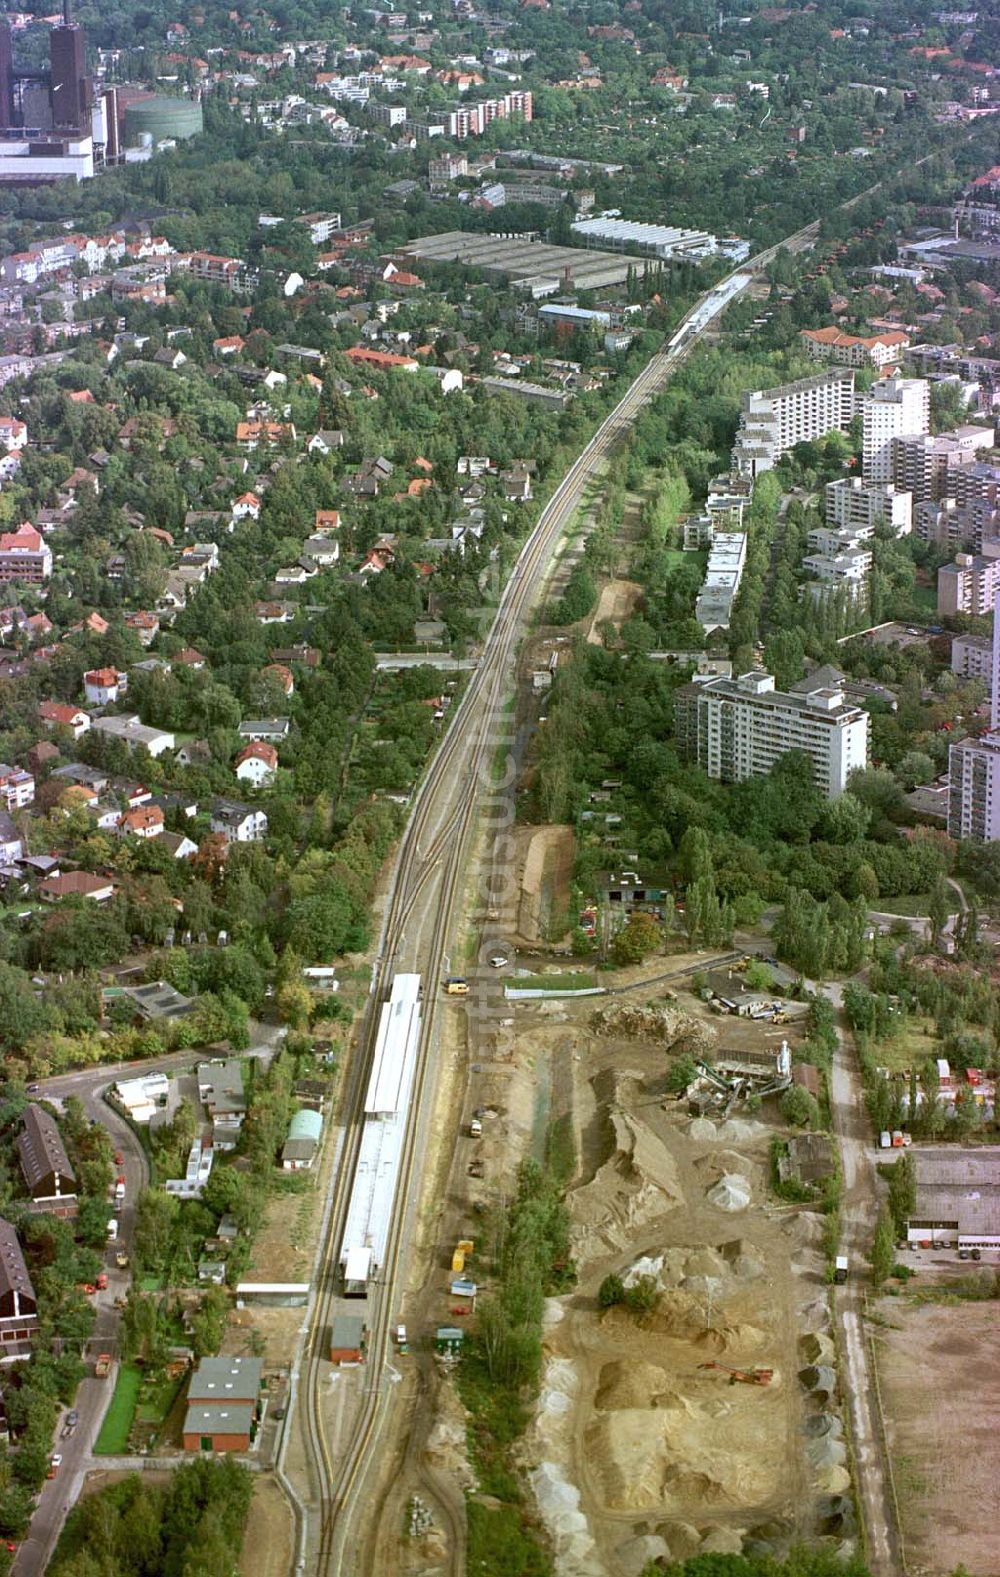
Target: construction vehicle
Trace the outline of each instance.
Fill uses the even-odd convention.
[[[398,1351],[400,1355],[404,1355],[408,1354],[408,1341],[407,1330],[405,1324],[401,1323],[396,1326],[396,1339]]]
[[[750,1369],[735,1368],[715,1360],[711,1360],[698,1365],[699,1370],[716,1370],[729,1375],[729,1384],[741,1383],[760,1386],[770,1385],[774,1372],[772,1368],[755,1367]]]
[[[111,1367],[111,1355],[105,1352],[98,1355],[95,1364],[95,1376],[101,1378],[105,1378],[109,1375]]]
[[[116,1266],[121,1269],[127,1268],[129,1264],[129,1256],[127,1252],[124,1248],[120,1247],[117,1251],[115,1257]]]
[[[461,1275],[465,1268],[466,1258],[474,1253],[474,1244],[472,1240],[460,1240],[457,1245],[452,1257],[451,1267],[454,1274]]]
[[[469,989],[467,980],[461,977],[448,977],[445,982],[445,992],[449,995],[467,995]]]
[[[102,1291],[107,1289],[108,1285],[108,1277],[106,1272],[102,1272],[97,1275],[95,1286],[97,1291]]]
[[[849,1266],[848,1257],[845,1255],[836,1255],[835,1262],[834,1280],[836,1284],[843,1284],[847,1282]]]
[[[482,1135],[482,1123],[480,1119],[474,1117],[469,1124],[469,1136],[473,1138],[480,1138]]]
[[[485,1174],[485,1166],[483,1161],[476,1160],[469,1163],[467,1170],[469,1176],[475,1178],[483,1178]]]

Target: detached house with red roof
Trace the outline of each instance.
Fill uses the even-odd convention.
[[[271,782],[278,769],[279,759],[275,747],[265,741],[254,741],[242,749],[235,758],[235,774],[239,780],[260,787]]]
[[[94,705],[106,705],[115,703],[126,694],[128,686],[128,678],[127,673],[110,668],[87,671],[84,675],[84,689],[87,702]]]
[[[74,739],[78,739],[91,728],[91,720],[89,714],[77,707],[57,702],[40,702],[38,708],[39,720],[48,728],[64,727],[70,730]]]
[[[145,804],[126,811],[120,816],[118,823],[118,832],[120,836],[133,836],[140,839],[147,840],[160,836],[165,831],[165,822],[163,810],[159,805]]]
[[[24,581],[33,584],[42,584],[50,577],[52,569],[52,553],[38,531],[26,522],[14,532],[0,533],[0,582]]]

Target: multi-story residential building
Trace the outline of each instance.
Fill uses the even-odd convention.
[[[741,532],[718,532],[713,535],[704,581],[695,605],[695,619],[708,631],[724,630],[728,628],[732,611],[746,560],[747,542],[746,534]]]
[[[834,431],[846,432],[854,415],[854,372],[832,371],[775,388],[745,392],[742,397],[741,423],[732,455],[733,470],[737,477],[751,479],[774,466],[783,454],[800,442],[822,438]]]
[[[771,675],[754,672],[733,679],[724,678],[683,686],[675,693],[674,710],[678,749],[701,765],[710,777],[734,782],[767,774],[779,759],[790,751],[803,751],[812,763],[815,784],[829,798],[844,792],[850,772],[868,765],[869,714],[846,703],[842,689],[824,688],[798,693],[777,692]]]
[[[341,228],[341,214],[337,212],[326,213],[316,212],[298,216],[296,223],[307,228],[313,246],[320,246],[327,242]]]
[[[952,496],[959,496],[958,480],[963,470],[977,468],[977,456],[993,445],[993,429],[980,426],[966,425],[951,432],[933,436],[915,434],[896,436],[891,443],[891,479],[896,486],[911,492],[915,503]]]
[[[978,500],[985,500],[1000,508],[1000,465],[983,460],[978,460],[955,471],[953,478],[953,491],[959,505],[964,506]]]
[[[927,500],[916,505],[914,512],[914,534],[918,540],[947,549],[967,551],[972,547],[965,512],[958,509],[956,502],[952,497],[937,501]]]
[[[881,379],[874,384],[862,401],[863,473],[865,481],[881,483],[894,482],[892,440],[903,436],[928,434],[930,425],[930,385],[924,380],[893,377]]]
[[[35,791],[35,781],[32,774],[18,767],[11,766],[5,763],[0,763],[0,797],[9,812],[25,808],[33,802]]]
[[[32,584],[42,584],[50,577],[52,569],[52,553],[38,531],[28,523],[22,525],[14,532],[0,533],[0,582],[23,581]]]
[[[992,695],[993,644],[989,637],[974,635],[956,635],[952,641],[951,656],[951,672],[962,678],[979,680],[987,686],[988,692]]]
[[[950,746],[949,756],[948,834],[954,839],[990,842],[1000,839],[1000,732],[992,730],[977,739],[966,738]]]
[[[825,327],[817,330],[804,330],[800,332],[800,339],[807,354],[814,360],[853,367],[871,366],[879,368],[897,364],[903,351],[910,343],[908,335],[900,331],[886,332],[870,337],[861,337],[845,333],[836,327]]]
[[[820,601],[842,589],[856,602],[865,597],[873,559],[872,552],[865,547],[853,546],[834,553],[815,552],[803,558],[803,568],[817,578],[805,584],[814,601]]]
[[[810,553],[825,556],[835,556],[853,551],[869,543],[873,533],[866,528],[835,527],[823,526],[810,529],[807,534],[807,548]]]
[[[381,103],[370,99],[365,106],[366,112],[370,118],[379,124],[383,124],[391,128],[404,124],[407,118],[407,111],[406,106]]]
[[[980,616],[987,614],[992,610],[1000,585],[1000,539],[991,539],[983,542],[983,552],[975,555],[964,553],[956,555],[955,563],[939,568],[937,586],[937,609],[939,614],[946,616],[961,614]]]
[[[205,282],[221,284],[233,292],[241,292],[252,288],[252,280],[245,263],[241,260],[203,252],[193,252],[174,259],[174,267],[187,267],[192,276]]]
[[[891,525],[897,537],[908,534],[912,524],[912,495],[885,483],[865,483],[861,478],[843,478],[827,484],[825,491],[825,517],[827,525],[861,531],[871,536],[879,522]]]

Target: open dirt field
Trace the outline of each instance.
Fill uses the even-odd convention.
[[[240,1577],[283,1577],[292,1567],[294,1552],[294,1523],[290,1509],[278,1483],[270,1474],[255,1477],[253,1492],[239,1566]]]
[[[643,594],[643,587],[637,582],[621,579],[613,579],[603,586],[587,637],[589,644],[601,644],[600,626],[608,619],[614,624],[616,631],[620,631],[621,625],[631,616]]]
[[[520,897],[517,920],[517,935],[528,943],[552,939],[553,922],[560,926],[568,911],[575,848],[573,830],[570,826],[547,825],[539,828],[518,829],[519,855],[521,860]]]
[[[891,1328],[877,1331],[875,1345],[889,1447],[899,1499],[909,1571],[917,1577],[944,1577],[962,1563],[973,1577],[995,1577],[1000,1570],[1000,1529],[991,1510],[1000,1476],[1000,1373],[994,1360],[1000,1331],[1000,1308],[994,1303],[912,1306],[899,1299],[882,1299],[877,1307]]]

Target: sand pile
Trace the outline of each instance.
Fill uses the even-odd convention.
[[[622,1272],[621,1278],[624,1286],[628,1288],[645,1278],[652,1278],[659,1289],[663,1286],[662,1275],[664,1264],[664,1255],[654,1256],[642,1255]]]
[[[615,1554],[621,1568],[626,1577],[641,1577],[653,1562],[670,1560],[671,1550],[661,1535],[646,1534],[627,1540],[617,1547]]]
[[[708,1192],[707,1199],[716,1208],[729,1213],[735,1213],[747,1209],[751,1202],[751,1189],[747,1178],[737,1173],[725,1173]]]
[[[730,1426],[723,1442],[715,1419],[703,1410],[665,1411],[645,1409],[602,1412],[586,1431],[587,1458],[609,1511],[699,1511],[763,1501],[776,1490],[779,1482],[779,1465]]]
[[[677,1052],[683,1051],[701,1057],[713,1050],[718,1038],[716,1031],[671,1005],[643,1006],[622,1000],[601,1005],[591,1016],[590,1027],[596,1035],[612,1038],[650,1041]]]
[[[798,1310],[799,1323],[806,1331],[817,1332],[829,1331],[831,1327],[831,1316],[828,1304],[824,1298],[817,1298],[800,1306]]]
[[[608,1112],[609,1156],[590,1181],[571,1195],[573,1251],[578,1261],[582,1262],[626,1249],[646,1232],[650,1224],[681,1205],[683,1196],[675,1162],[663,1144],[641,1119],[616,1109]]]
[[[812,1333],[799,1338],[799,1348],[803,1358],[808,1364],[832,1366],[835,1361],[835,1346],[831,1337],[823,1334]]]
[[[719,1140],[729,1143],[741,1143],[752,1142],[769,1134],[769,1129],[763,1124],[754,1121],[732,1117],[727,1119],[719,1126],[717,1136]]]
[[[749,1353],[758,1351],[765,1341],[765,1333],[753,1325],[745,1324],[729,1324],[704,1330],[695,1339],[695,1344],[707,1353],[714,1354],[726,1354]]]
[[[699,1117],[692,1121],[687,1131],[689,1139],[697,1143],[711,1143],[716,1141],[718,1137],[718,1131],[714,1122],[704,1117]]]
[[[722,1526],[715,1526],[706,1531],[699,1550],[699,1554],[740,1555],[743,1544],[743,1534],[741,1530]]]
[[[604,1567],[597,1554],[586,1517],[581,1508],[580,1492],[567,1476],[564,1464],[570,1460],[572,1451],[573,1411],[580,1382],[575,1365],[567,1359],[549,1358],[545,1363],[534,1429],[536,1451],[541,1460],[529,1476],[542,1518],[554,1546],[556,1571],[563,1577],[604,1577]]]
[[[693,1417],[696,1407],[673,1388],[672,1377],[660,1367],[644,1362],[613,1360],[602,1366],[594,1402],[595,1410],[604,1412],[650,1408],[684,1411]]]
[[[697,1248],[688,1255],[684,1264],[685,1278],[702,1277],[720,1278],[726,1276],[727,1266],[724,1256],[716,1249],[707,1246]]]
[[[833,1396],[836,1391],[836,1375],[833,1368],[825,1365],[810,1365],[799,1371],[798,1378],[804,1389],[811,1394],[820,1398],[824,1396]]]
[[[809,1440],[806,1446],[806,1457],[813,1469],[818,1471],[833,1466],[843,1466],[847,1460],[847,1447],[843,1440],[830,1434]]]

